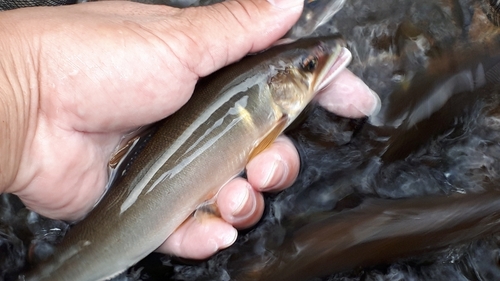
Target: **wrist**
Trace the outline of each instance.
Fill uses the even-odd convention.
[[[16,191],[23,185],[19,183],[19,173],[27,143],[29,128],[34,122],[37,108],[36,104],[37,100],[35,94],[38,88],[36,80],[36,73],[32,62],[25,62],[30,58],[25,51],[22,40],[16,33],[14,24],[4,24],[10,20],[3,15],[9,12],[1,12],[0,17],[0,59],[0,141],[0,171],[0,193],[5,192],[11,193]]]

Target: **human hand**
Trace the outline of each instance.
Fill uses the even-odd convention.
[[[304,0],[275,0],[276,3],[286,3],[287,8],[275,6],[264,0],[240,0],[227,2],[207,7],[180,9],[127,2],[97,2],[63,7],[31,8],[0,13],[0,53],[9,55],[0,57],[0,105],[5,111],[0,113],[0,133],[2,138],[11,140],[0,144],[0,153],[8,156],[0,160],[0,191],[16,193],[30,209],[52,218],[76,219],[88,212],[102,193],[107,179],[107,162],[123,134],[139,126],[151,123],[172,114],[188,100],[199,77],[205,76],[247,54],[267,47],[284,34],[293,24],[300,14]],[[271,147],[252,160],[247,167],[248,181],[240,178],[234,179],[221,190],[217,199],[222,218],[199,221],[190,219],[160,247],[160,251],[191,258],[204,258],[231,244],[236,237],[236,229],[252,226],[261,217],[264,205],[261,191],[278,191],[290,185],[296,178],[299,168],[299,158],[296,150],[287,138],[281,136]],[[350,117],[359,117],[374,111],[378,101],[361,81],[348,72],[343,72],[317,100],[328,109]]]

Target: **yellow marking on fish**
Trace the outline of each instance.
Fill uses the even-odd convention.
[[[241,119],[246,125],[250,126],[255,127],[255,123],[251,114],[245,107],[239,104],[237,106],[237,110],[239,115]]]

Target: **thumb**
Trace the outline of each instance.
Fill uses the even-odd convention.
[[[175,48],[182,51],[180,55],[191,71],[200,77],[205,76],[229,64],[238,60],[250,52],[257,52],[269,46],[287,32],[299,18],[305,0],[232,0],[205,7],[195,7],[182,10],[183,18],[190,19],[189,27],[182,29],[193,42],[187,42],[188,48]]]

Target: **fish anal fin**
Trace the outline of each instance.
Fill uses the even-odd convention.
[[[264,138],[259,141],[251,152],[249,156],[249,160],[253,159],[253,158],[267,148],[284,130],[288,122],[288,117],[285,115],[280,119],[270,131],[266,134]]]

